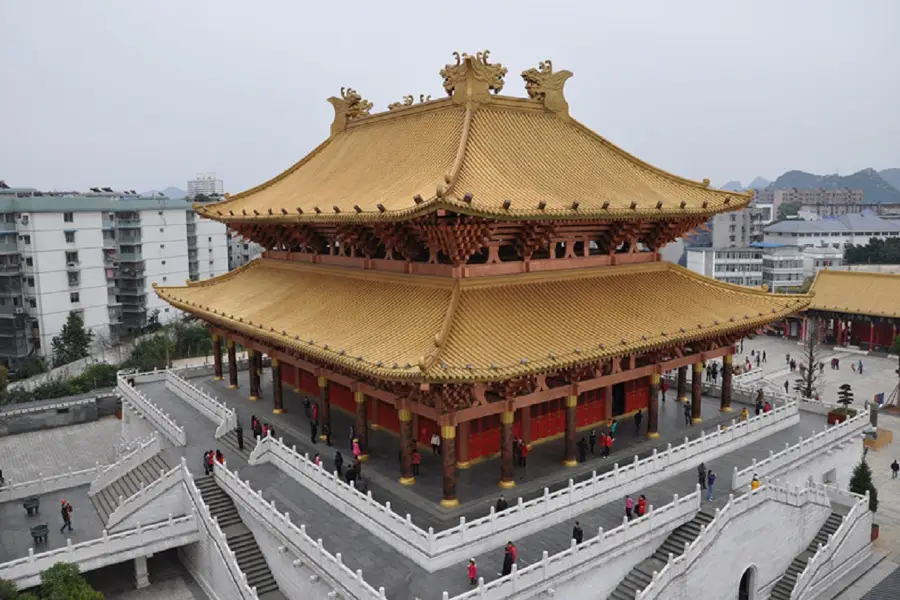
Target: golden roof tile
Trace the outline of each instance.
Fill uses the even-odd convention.
[[[681,178],[643,162],[569,117],[563,87],[572,72],[554,71],[548,60],[523,73],[529,99],[491,95],[502,89],[506,68],[488,61],[486,51],[475,56],[457,55],[457,63],[449,65],[441,72],[450,98],[432,101],[422,96],[418,105],[408,95],[403,104],[393,102],[387,112],[369,115],[370,105],[353,90],[342,90],[342,96],[329,99],[337,110],[331,137],[298,163],[270,181],[219,202],[195,207],[202,215],[225,222],[388,221],[405,219],[443,208],[469,214],[515,220],[532,218],[617,219],[706,215],[740,208],[749,202],[751,195],[709,188],[709,181],[698,182]]]
[[[900,275],[896,274],[823,270],[818,273],[810,291],[814,296],[808,309],[853,314],[900,318]]]
[[[320,360],[383,379],[431,381],[495,381],[711,337],[738,330],[757,328],[808,306],[809,295],[777,295],[717,282],[668,263],[593,268],[461,280],[346,269],[260,258],[227,275],[186,287],[156,287],[157,294],[172,305],[223,327],[259,337],[275,345],[292,348]]]

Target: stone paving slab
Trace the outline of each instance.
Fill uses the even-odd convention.
[[[120,439],[122,424],[120,420],[111,416],[87,423],[0,437],[0,467],[6,480],[14,482],[23,482],[38,479],[41,473],[46,477],[64,473],[68,470],[76,471],[94,467],[97,462],[103,465],[111,464],[116,458],[115,448]]]

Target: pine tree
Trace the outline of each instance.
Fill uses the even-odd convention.
[[[843,406],[843,410],[846,415],[850,413],[849,405],[853,403],[854,397],[850,384],[845,383],[845,384],[840,385],[838,393],[838,403]]]
[[[873,512],[877,511],[878,502],[877,491],[872,481],[872,472],[864,458],[854,469],[850,482],[849,488],[851,492],[864,496],[867,490],[869,493],[869,510]]]
[[[52,339],[53,362],[56,367],[87,357],[94,337],[94,332],[85,329],[83,320],[79,312],[71,311],[68,316],[67,320],[59,334]]]

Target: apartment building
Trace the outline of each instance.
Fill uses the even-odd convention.
[[[261,245],[244,238],[240,235],[228,229],[227,235],[228,241],[228,263],[229,271],[247,263],[263,253],[264,249]]]
[[[223,181],[216,178],[216,173],[212,172],[206,173],[198,173],[196,178],[187,182],[187,194],[189,198],[193,198],[198,195],[204,195],[208,197],[219,196],[224,193]]]
[[[802,248],[815,247],[831,247],[842,251],[847,244],[866,245],[871,238],[886,239],[892,237],[900,237],[900,222],[883,218],[870,214],[846,214],[838,217],[813,220],[800,219],[783,221],[764,227],[764,241],[785,245],[798,246]]]
[[[152,282],[176,284],[219,275],[227,271],[227,244],[224,225],[197,218],[188,201],[103,191],[86,194],[47,194],[27,188],[0,188],[0,363],[14,370],[29,356],[50,356],[52,338],[58,335],[71,310],[80,311],[86,327],[94,331],[96,344],[114,344],[140,331],[157,309],[161,323],[176,317],[176,312],[153,293]]]
[[[758,242],[750,246],[741,248],[691,248],[687,250],[686,265],[688,269],[705,276],[727,283],[751,287],[759,287],[764,285],[772,292],[794,291],[801,286],[808,275],[805,270],[806,258],[802,249],[798,247],[762,242]]]
[[[755,245],[763,251],[762,268],[763,284],[767,286],[770,292],[779,293],[798,291],[805,279],[804,268],[804,256],[801,247],[761,242]]]
[[[863,190],[843,188],[836,189],[814,188],[807,189],[787,188],[774,191],[775,204],[791,203],[800,205],[799,212],[801,218],[819,218],[839,216],[847,214],[858,214],[862,212],[863,196]]]

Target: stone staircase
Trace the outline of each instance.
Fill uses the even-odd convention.
[[[105,527],[110,515],[119,506],[120,498],[128,498],[140,491],[141,487],[145,487],[159,478],[161,472],[172,470],[160,453],[139,465],[105,487],[98,493],[91,497],[92,504],[97,511]]]
[[[230,496],[217,485],[214,476],[205,476],[194,479],[203,499],[225,534],[229,548],[234,552],[239,567],[246,576],[248,584],[255,588],[261,600],[286,600],[272,574],[264,556],[258,546],[253,534],[244,524]]]
[[[833,512],[804,551],[795,557],[785,573],[772,590],[770,597],[773,600],[789,600],[799,574],[803,571],[811,557],[817,552],[819,544],[825,545],[829,536],[834,534],[843,521],[843,515]]]
[[[608,600],[634,600],[636,592],[644,590],[651,582],[654,571],[659,572],[667,564],[670,553],[677,557],[683,554],[686,543],[690,543],[698,537],[702,528],[708,525],[713,519],[713,515],[701,511],[690,521],[678,527],[670,534],[650,557],[637,564],[625,577],[610,595]]]
[[[230,431],[217,441],[231,450],[240,455],[246,460],[249,460],[250,455],[256,443],[253,437],[253,433],[248,429],[244,429],[244,451],[239,450],[236,432],[234,430]]]

